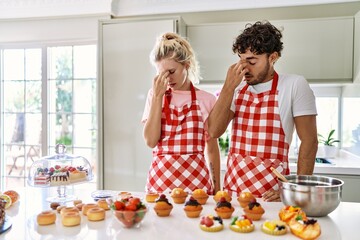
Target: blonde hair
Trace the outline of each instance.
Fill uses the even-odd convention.
[[[154,65],[161,60],[167,58],[172,59],[179,63],[184,64],[182,65],[188,64],[189,67],[188,72],[188,78],[194,83],[198,83],[201,78],[199,71],[199,65],[196,59],[194,51],[189,43],[186,39],[175,33],[168,32],[158,37],[155,45],[150,54],[150,62]]]

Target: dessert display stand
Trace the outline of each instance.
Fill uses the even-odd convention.
[[[47,156],[36,161],[31,165],[28,178],[28,184],[33,187],[56,188],[56,195],[47,198],[47,202],[56,202],[63,203],[75,200],[76,196],[68,194],[67,188],[72,185],[87,182],[93,179],[92,169],[88,160],[83,157],[79,156],[66,154],[66,147],[62,144],[57,144],[55,150],[56,154],[51,156]]]

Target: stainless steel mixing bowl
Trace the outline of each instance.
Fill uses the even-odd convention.
[[[315,217],[319,217],[326,216],[338,207],[342,197],[342,187],[344,183],[342,180],[330,177],[313,175],[287,175],[286,178],[289,182],[285,182],[279,179],[280,195],[282,202],[286,205],[298,206],[302,208],[308,216]]]

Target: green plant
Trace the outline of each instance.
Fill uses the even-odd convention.
[[[319,143],[321,143],[328,146],[335,146],[334,143],[337,143],[341,141],[339,140],[334,138],[333,135],[335,131],[335,129],[332,129],[329,133],[327,137],[322,136],[324,135],[318,134],[318,139]]]
[[[222,135],[222,136],[218,138],[219,146],[221,151],[225,154],[227,154],[229,149],[229,135],[227,131]]]

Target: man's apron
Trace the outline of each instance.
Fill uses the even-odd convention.
[[[278,190],[278,184],[277,179],[270,169],[270,167],[274,167],[282,174],[289,174],[288,161],[288,155],[289,145],[285,140],[285,134],[282,127],[279,111],[277,86],[278,82],[278,75],[275,71],[271,89],[272,90],[258,94],[248,91],[248,85],[244,86],[241,90],[235,102],[235,115],[233,121],[231,143],[227,164],[227,170],[224,179],[224,189],[239,193],[243,191],[248,191],[260,198],[264,192],[271,189]]]
[[[186,191],[190,192],[198,188],[203,189],[209,194],[213,194],[213,186],[206,161],[204,155],[205,144],[204,123],[198,101],[196,99],[196,91],[191,83],[191,102],[182,107],[178,108],[170,104],[171,100],[171,91],[164,96],[164,105],[162,117],[162,122],[161,139],[153,151],[153,160],[148,175],[146,190],[153,192],[168,192],[175,188],[180,187]]]

